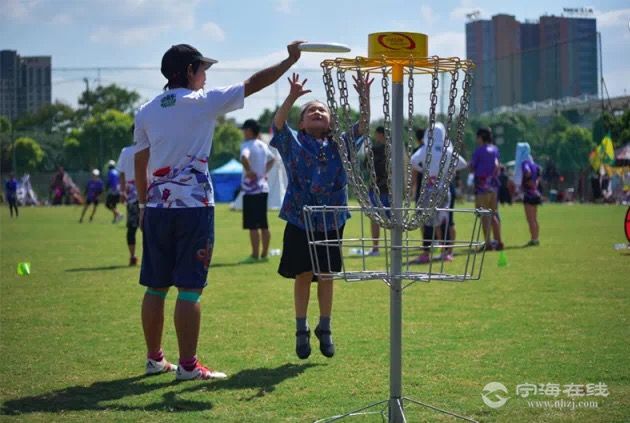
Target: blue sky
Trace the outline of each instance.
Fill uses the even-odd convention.
[[[430,54],[465,56],[465,14],[478,9],[484,19],[498,13],[513,14],[518,20],[535,19],[544,14],[561,15],[563,7],[592,7],[598,20],[598,30],[602,32],[604,75],[611,96],[622,95],[630,88],[630,2],[618,0],[600,1],[593,5],[567,4],[561,2],[534,0],[519,2],[464,0],[444,0],[437,2],[391,1],[269,0],[0,0],[0,49],[15,49],[22,55],[51,55],[53,59],[53,97],[75,106],[77,96],[86,87],[82,79],[87,77],[92,86],[97,83],[98,73],[89,69],[72,70],[67,68],[117,67],[158,67],[163,53],[170,45],[185,42],[194,45],[206,55],[221,62],[209,71],[207,85],[226,85],[244,80],[255,70],[284,58],[287,43],[296,39],[318,42],[329,41],[345,43],[353,48],[351,55],[365,55],[367,51],[367,35],[372,32],[397,31],[423,32],[429,35]],[[100,74],[101,84],[115,83],[139,92],[144,99],[149,99],[159,92],[165,81],[157,69],[120,71],[103,69]],[[244,110],[230,115],[238,120],[258,116],[265,107],[271,108],[287,94],[287,84],[286,79],[249,98]],[[304,54],[297,67],[312,82],[313,98],[323,98],[319,62],[331,54]]]

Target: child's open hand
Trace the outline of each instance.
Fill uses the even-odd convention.
[[[369,99],[370,88],[375,78],[370,78],[369,72],[362,76],[358,73],[357,76],[353,76],[354,83],[353,85],[356,91],[361,95],[365,95]]]
[[[304,88],[307,81],[306,77],[301,83],[300,81],[299,74],[293,73],[291,78],[287,78],[290,84],[290,92],[289,96],[294,100],[306,94],[311,92],[313,90],[308,90]]]

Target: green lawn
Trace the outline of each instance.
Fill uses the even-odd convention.
[[[389,397],[389,292],[383,282],[336,283],[333,325],[338,355],[326,360],[315,347],[310,359],[302,362],[295,357],[292,283],[276,275],[277,256],[268,263],[237,265],[249,253],[246,233],[240,229],[241,215],[219,205],[217,210],[216,244],[209,286],[202,298],[203,320],[198,354],[204,363],[230,373],[227,380],[176,383],[172,374],[143,378],[144,346],[138,309],[144,289],[137,284],[138,268],[126,267],[125,225],[112,226],[110,217],[102,207],[93,223],[78,225],[79,207],[23,208],[19,220],[10,220],[4,207],[0,217],[0,421],[48,421],[247,422],[311,421],[346,411]],[[621,422],[630,420],[630,254],[612,249],[614,243],[623,242],[624,207],[596,205],[545,205],[540,209],[541,247],[520,248],[529,238],[521,205],[502,208],[508,267],[497,267],[497,253],[487,253],[482,280],[463,284],[443,283],[417,284],[404,291],[404,395],[487,422]],[[610,395],[579,397],[573,402],[596,401],[598,408],[532,408],[526,399],[514,395],[518,384],[596,384],[602,382]],[[493,380],[507,386],[509,399],[504,406],[493,410],[481,401],[482,388]],[[455,421],[450,418],[409,405],[409,421]],[[177,360],[175,335],[170,318],[166,321],[164,350],[171,360]],[[280,249],[283,225],[271,211],[272,247]],[[16,264],[25,261],[31,262],[31,276],[16,276]],[[317,324],[315,295],[311,296],[311,326]],[[171,317],[175,299],[173,291],[167,299],[167,315]],[[572,400],[563,392],[557,397],[539,396],[535,399]],[[355,421],[382,421],[377,418]]]

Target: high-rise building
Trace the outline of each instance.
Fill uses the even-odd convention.
[[[51,78],[51,56],[20,57],[14,50],[1,50],[0,55],[0,115],[6,116],[12,120],[24,115],[34,113],[45,105],[51,104],[51,93],[52,89]]]
[[[598,91],[597,40],[596,19],[586,17],[542,16],[538,22],[518,22],[512,15],[498,14],[490,20],[474,20],[466,24],[467,55],[477,66],[471,99],[471,113],[480,113],[501,106],[509,106],[520,103],[579,96],[584,94],[597,95]]]
[[[0,115],[5,116],[12,120],[18,116],[18,102],[19,70],[19,60],[16,51],[4,50],[0,52]]]

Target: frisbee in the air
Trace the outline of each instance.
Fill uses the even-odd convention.
[[[350,47],[346,45],[338,43],[303,43],[299,45],[300,50],[304,52],[330,53],[343,53],[351,51]]]

